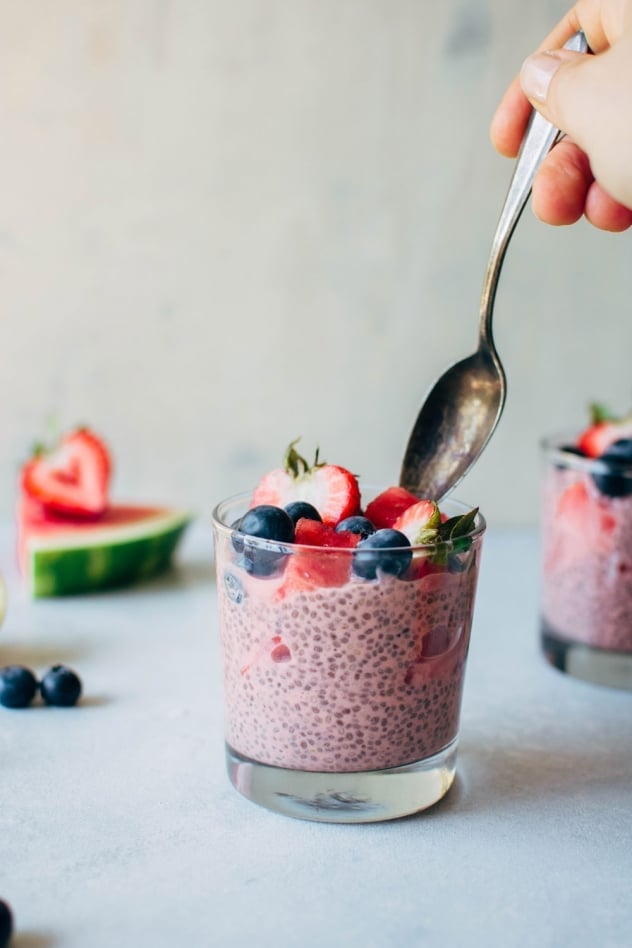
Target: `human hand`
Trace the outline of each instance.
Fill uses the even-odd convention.
[[[509,157],[517,156],[532,107],[567,134],[543,161],[533,185],[532,204],[535,215],[547,223],[558,225],[575,223],[583,214],[595,227],[610,231],[623,231],[632,225],[632,0],[579,0],[524,64],[520,73],[508,88],[494,116],[491,127],[492,142],[500,153]],[[580,54],[561,49],[565,42],[581,28],[594,55]]]

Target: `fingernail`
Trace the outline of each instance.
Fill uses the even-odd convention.
[[[523,91],[528,98],[536,100],[541,103],[545,103],[549,86],[553,76],[559,68],[563,61],[556,51],[537,53],[527,58],[523,64],[520,75],[520,82]]]

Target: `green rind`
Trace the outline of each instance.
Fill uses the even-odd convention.
[[[29,574],[31,594],[35,598],[42,598],[78,594],[121,587],[157,575],[170,567],[175,548],[192,518],[187,515],[177,520],[170,518],[168,526],[156,529],[148,525],[147,533],[141,536],[121,538],[113,538],[112,542],[104,543],[102,536],[99,543],[87,542],[81,545],[65,546],[61,543],[56,547],[50,539],[39,549],[36,544],[29,551]]]

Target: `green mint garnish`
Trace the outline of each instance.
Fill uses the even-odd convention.
[[[457,571],[461,565],[455,554],[463,553],[470,549],[472,542],[470,534],[474,528],[475,523],[479,508],[477,507],[465,514],[453,517],[440,524],[437,531],[437,546],[432,558],[432,562],[441,566],[449,565],[452,570]]]

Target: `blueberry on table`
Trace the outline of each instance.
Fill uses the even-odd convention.
[[[70,707],[76,704],[80,696],[82,688],[78,675],[71,669],[62,665],[54,665],[43,677],[40,684],[40,690],[42,698],[47,705],[62,707]]]
[[[250,509],[244,514],[239,523],[239,532],[243,537],[243,549],[240,562],[246,571],[256,576],[268,576],[276,572],[288,553],[282,547],[270,548],[251,542],[251,538],[257,540],[272,541],[280,543],[293,543],[295,535],[294,524],[290,516],[284,509],[271,505],[258,505]]]
[[[364,538],[376,532],[376,529],[372,522],[366,517],[361,515],[355,515],[344,519],[337,524],[335,528],[336,532],[350,532]]]
[[[286,505],[284,509],[288,514],[295,525],[301,518],[313,520],[319,522],[323,522],[319,512],[311,503],[304,501],[295,501]]]
[[[365,579],[376,579],[378,571],[400,577],[407,569],[412,559],[412,551],[408,538],[400,531],[389,528],[382,528],[360,541],[354,553],[353,560],[353,570],[355,574]]]
[[[0,899],[0,948],[6,948],[10,940],[13,929],[13,918],[11,910],[9,906],[4,900]]]
[[[632,439],[620,439],[612,444],[600,455],[599,460],[609,467],[607,471],[591,473],[592,478],[599,491],[603,494],[612,497],[623,497],[632,494]]]
[[[19,665],[13,665],[0,668],[0,705],[11,709],[25,708],[30,705],[37,691],[37,681],[33,673],[26,667]]]

